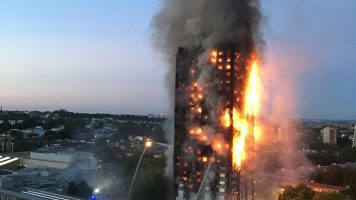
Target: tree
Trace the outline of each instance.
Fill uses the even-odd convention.
[[[323,192],[321,193],[316,193],[313,199],[314,200],[348,200],[349,198],[343,196],[342,194],[334,192],[330,193],[327,193]]]
[[[69,182],[67,190],[67,194],[73,196],[77,196],[79,192],[79,190],[76,184],[74,184],[76,183],[72,181],[70,182]]]
[[[89,186],[86,181],[82,181],[78,184],[74,183],[76,182],[70,181],[72,182],[69,182],[67,190],[67,194],[73,196],[81,198],[88,199],[92,194],[92,188],[90,187]]]
[[[314,194],[312,190],[308,187],[306,185],[300,184],[295,187],[291,186],[287,186],[283,193],[280,195],[278,199],[281,200],[313,200],[313,196]]]
[[[5,132],[11,129],[12,127],[12,125],[8,122],[10,121],[5,121],[1,124],[0,125],[0,132]]]
[[[82,181],[78,184],[79,194],[78,196],[84,198],[88,198],[92,195],[93,189],[88,185],[86,181]]]
[[[318,171],[312,176],[314,181],[321,183],[332,185],[342,186],[343,184],[343,178],[345,174],[345,172],[342,168],[335,166],[331,166],[326,172],[320,171]]]
[[[134,186],[132,197],[132,200],[140,200],[144,199],[146,200],[167,199],[168,197],[168,192],[169,190],[167,181],[162,174],[156,172],[152,169],[153,170],[146,170],[145,173],[142,173],[140,178],[139,176],[136,183]]]

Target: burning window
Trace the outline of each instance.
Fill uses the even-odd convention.
[[[213,51],[211,52],[211,56],[210,60],[212,63],[216,63],[217,55],[217,51]]]
[[[197,110],[198,113],[202,113],[202,108],[200,107],[198,107]]]
[[[202,132],[202,129],[201,128],[197,128],[197,129],[196,133],[199,134],[203,133]]]

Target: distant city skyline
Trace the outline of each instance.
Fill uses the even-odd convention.
[[[167,93],[165,75],[167,68],[162,56],[152,48],[150,21],[160,6],[158,0],[146,2],[135,0],[116,1],[112,0],[54,0],[50,1],[42,0],[5,0],[0,2],[0,103],[4,110],[53,110],[62,108],[76,112],[131,114],[139,114],[167,112],[169,104]],[[356,46],[356,23],[354,23],[356,2],[352,0],[337,2],[319,0],[311,1],[289,0],[291,1],[264,0],[262,6],[266,21],[264,26],[266,47],[263,58],[267,60],[277,59],[277,66],[285,70],[285,75],[292,75],[295,80],[295,97],[299,102],[297,111],[301,118],[344,119],[356,119]]]

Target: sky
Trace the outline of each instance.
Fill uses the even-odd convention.
[[[51,110],[62,108],[77,112],[86,112],[142,114],[166,112],[169,105],[165,83],[166,65],[161,55],[152,47],[150,20],[160,7],[160,0],[0,0],[0,104],[6,110]],[[263,0],[262,11],[265,17],[263,27],[266,45],[265,54],[266,60],[271,57],[280,59],[286,71],[294,74],[295,82],[294,92],[298,102],[298,111],[303,118],[356,119],[356,31],[355,14],[356,1],[352,0],[335,1],[329,0]]]

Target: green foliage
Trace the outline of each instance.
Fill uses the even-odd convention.
[[[347,137],[338,137],[337,139],[337,143],[340,148],[350,148],[352,145],[352,140],[351,140]]]
[[[141,200],[143,199],[148,200],[167,199],[168,195],[169,187],[167,183],[167,179],[163,177],[163,172],[159,169],[153,168],[147,169],[143,170],[142,169],[136,180],[133,190],[132,196],[132,200]]]
[[[47,131],[45,135],[47,139],[74,139],[76,133],[80,130],[84,129],[85,127],[85,120],[83,119],[73,119],[57,118],[55,119],[47,119],[44,124],[44,127]],[[57,128],[62,125],[64,126],[64,130],[57,132],[49,131],[53,128]]]
[[[8,121],[4,121],[1,125],[0,123],[0,132],[5,132],[11,129],[12,127],[12,126]]]
[[[333,166],[325,172],[319,171],[317,171],[313,176],[313,180],[319,183],[323,183],[325,184],[342,186],[343,184],[343,179],[345,175],[346,172],[341,168],[339,167]]]
[[[317,150],[315,151],[321,152],[323,150],[332,148],[329,146],[331,145],[325,144],[323,143],[321,139],[316,138],[312,138],[309,145],[310,149]]]
[[[118,120],[140,121],[143,120],[143,121],[148,120],[152,121],[161,122],[165,120],[161,118],[153,118],[149,116],[131,115],[123,115],[105,114],[97,113],[93,114],[85,113],[75,113],[62,110],[59,111],[55,111],[54,110],[53,115],[58,115],[59,117],[70,118],[83,118],[81,119],[90,118],[94,118],[98,119],[111,118]]]
[[[82,181],[78,184],[74,183],[76,182],[70,181],[67,188],[67,194],[72,196],[82,198],[87,199],[92,195],[92,191],[93,191],[91,187],[90,188],[86,181]]]
[[[117,141],[123,139],[127,139],[129,135],[140,136],[152,136],[155,138],[152,138],[158,142],[165,142],[164,135],[164,131],[161,123],[152,123],[149,121],[142,121],[136,122],[138,121],[132,121],[128,120],[128,121],[120,123],[118,129],[117,133],[116,133],[112,136],[112,140]]]
[[[279,200],[313,200],[314,193],[313,192],[310,188],[304,185],[300,184],[295,187],[291,186],[287,186],[283,193],[279,196]]]
[[[165,159],[161,158],[157,159],[150,155],[146,155],[143,159],[141,163],[133,189],[132,194],[132,200],[139,200],[143,199],[148,200],[167,199],[169,188],[168,180],[164,177]],[[127,183],[130,183],[139,158],[139,156],[133,156],[128,158],[127,157],[127,162],[123,166],[125,172],[130,175],[127,178]]]
[[[341,194],[333,192],[332,193],[328,193],[322,192],[323,193],[318,193],[314,196],[313,200],[346,200],[350,198],[345,197]]]
[[[49,130],[53,128],[57,128],[61,125],[64,125],[66,123],[66,119],[64,118],[47,118],[45,121],[44,125],[44,129],[47,130]]]
[[[35,140],[30,140],[18,139],[20,140],[16,140],[14,146],[14,152],[30,151],[35,150],[36,150],[42,146],[42,145],[41,141]]]
[[[344,148],[337,152],[332,151],[316,153],[307,154],[308,159],[316,164],[325,165],[329,165],[333,163],[339,163],[352,162],[356,162],[356,149],[354,148]]]
[[[320,193],[316,193],[314,192],[308,187],[306,185],[300,184],[295,187],[291,186],[287,186],[283,192],[279,197],[278,200],[353,200],[350,196],[346,196],[342,194],[333,192],[329,193],[324,192]]]
[[[350,196],[355,197],[356,197],[356,170],[344,168],[333,166],[331,168],[326,171],[316,171],[312,176],[313,180],[320,183],[328,184],[346,187],[349,187],[349,190],[347,192]]]
[[[25,129],[30,128],[32,129],[37,126],[43,126],[43,124],[41,118],[32,116],[31,117],[25,118],[23,122],[19,124],[15,124],[13,127],[13,128],[20,129]]]
[[[8,111],[0,113],[0,120],[8,121],[9,120],[22,120],[30,116],[29,115],[29,114],[23,112],[15,111]]]

